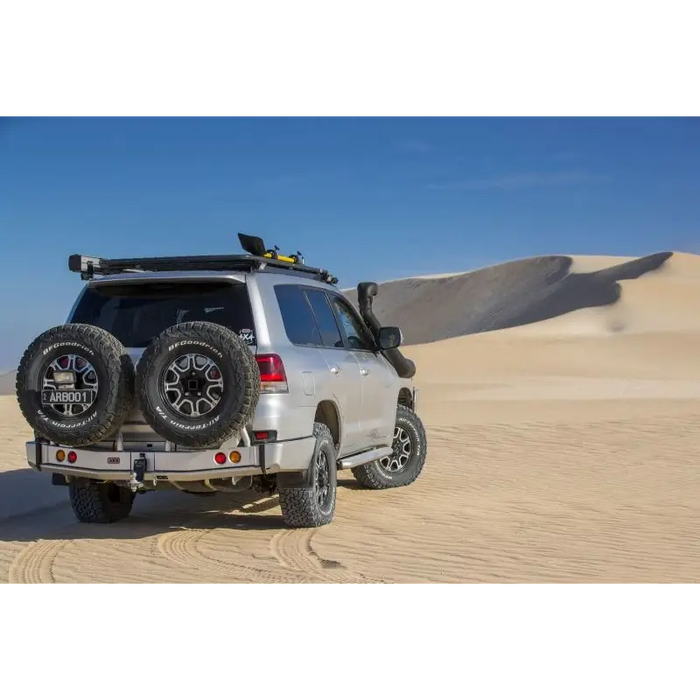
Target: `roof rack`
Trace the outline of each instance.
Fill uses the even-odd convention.
[[[318,279],[329,284],[336,284],[339,280],[326,270],[309,266],[277,257],[254,255],[249,254],[239,255],[191,256],[111,259],[75,254],[69,257],[69,271],[80,273],[83,280],[89,280],[99,276],[112,275],[133,272],[182,271],[239,271],[262,270],[266,268],[282,269]]]

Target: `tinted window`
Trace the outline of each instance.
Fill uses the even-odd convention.
[[[354,349],[364,349],[369,350],[373,348],[373,343],[364,327],[347,302],[338,297],[333,296],[333,304],[348,341],[349,346]]]
[[[324,347],[331,347],[342,348],[344,345],[335,317],[329,305],[326,294],[319,290],[306,289],[306,293],[321,331],[322,340]]]
[[[100,327],[111,333],[127,347],[144,348],[155,336],[174,324],[192,321],[208,321],[222,325],[242,334],[250,345],[255,343],[253,320],[247,290],[244,284],[197,282],[157,282],[140,284],[106,284],[87,287],[71,319],[75,323],[86,323]]]
[[[302,289],[291,285],[283,285],[274,287],[287,336],[294,345],[321,345],[321,337],[312,311]]]

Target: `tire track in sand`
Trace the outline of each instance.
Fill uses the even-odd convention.
[[[380,579],[370,578],[359,572],[349,570],[340,562],[325,559],[319,555],[313,547],[312,540],[319,530],[313,529],[301,529],[297,530],[285,530],[277,533],[270,541],[270,548],[273,555],[285,568],[301,572],[307,577],[311,576],[318,581],[330,583],[382,583]]]
[[[53,565],[57,555],[68,543],[64,540],[41,540],[35,543],[31,543],[20,552],[11,564],[8,576],[8,583],[56,583],[53,572]]]
[[[205,552],[198,545],[203,538],[213,533],[215,529],[188,529],[171,532],[161,535],[158,540],[158,549],[161,554],[170,560],[182,566],[196,569],[201,572],[209,572],[244,581],[279,583],[295,583],[302,582],[304,578],[303,574],[282,569],[278,571],[261,568],[234,560],[227,561]]]

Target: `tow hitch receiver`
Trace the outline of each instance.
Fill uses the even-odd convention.
[[[140,453],[139,457],[133,461],[133,466],[132,475],[129,483],[132,491],[136,492],[143,486],[145,473],[147,466],[147,461],[144,453]]]

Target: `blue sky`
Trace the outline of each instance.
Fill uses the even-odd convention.
[[[63,322],[81,283],[67,271],[67,256],[74,252],[108,256],[207,254],[238,251],[237,231],[256,233],[285,251],[302,250],[308,263],[330,268],[344,287],[363,281],[468,269],[519,257],[550,253],[639,255],[668,249],[700,252],[700,119],[471,119],[371,118],[363,119],[8,119],[0,121],[0,369],[14,365],[28,342],[45,328]]]

